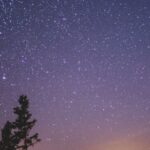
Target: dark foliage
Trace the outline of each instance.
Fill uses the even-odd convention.
[[[26,150],[31,146],[32,146],[36,143],[40,141],[40,140],[38,137],[38,133],[36,133],[31,136],[30,137],[30,132],[31,130],[34,126],[36,122],[36,120],[35,119],[31,119],[32,114],[28,111],[29,106],[29,102],[27,98],[27,96],[21,95],[18,101],[19,102],[19,106],[15,107],[14,110],[14,114],[18,115],[15,121],[11,123],[12,122],[7,122],[2,130],[2,138],[0,142],[0,150],[18,150],[16,149],[22,150]]]
[[[5,124],[3,129],[2,130],[2,140],[0,142],[0,150],[14,150],[15,149],[15,145],[13,141],[13,136],[12,131],[13,127],[12,122],[11,124],[8,120],[6,123],[7,124]]]

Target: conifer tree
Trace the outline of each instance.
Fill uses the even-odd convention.
[[[30,132],[31,130],[34,126],[36,122],[36,120],[31,118],[32,116],[28,109],[29,107],[29,101],[27,98],[27,96],[21,95],[18,101],[19,102],[19,106],[15,107],[14,110],[14,114],[18,115],[17,116],[15,121],[13,122],[9,122],[8,120],[4,126],[4,127],[1,131],[1,137],[0,146],[0,150],[26,150],[31,146],[32,146],[36,143],[40,141],[39,136],[38,138],[38,133],[36,133],[31,136],[30,137]]]
[[[38,133],[33,134],[35,135],[30,136],[30,132],[34,125],[35,125],[36,121],[35,119],[31,119],[31,114],[28,110],[29,106],[29,102],[27,98],[27,96],[22,95],[21,97],[20,95],[19,102],[19,106],[18,106],[14,108],[14,112],[17,116],[16,120],[15,121],[14,123],[13,121],[14,130],[15,128],[14,136],[14,140],[15,140],[17,145],[16,148],[17,149],[27,150],[28,148],[29,147],[35,144],[35,143],[40,141],[40,139],[38,137]]]

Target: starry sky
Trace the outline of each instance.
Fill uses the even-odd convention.
[[[30,100],[30,110],[34,116],[38,121],[34,130],[39,133],[42,141],[31,149],[32,150],[119,150],[150,150],[150,51],[150,0],[0,0],[0,127],[1,129],[6,121],[15,119],[12,108],[18,104],[17,99],[22,94],[26,94]]]

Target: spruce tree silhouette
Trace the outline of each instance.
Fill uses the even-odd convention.
[[[27,96],[21,95],[18,101],[19,102],[19,106],[15,107],[14,110],[14,114],[18,115],[17,116],[16,120],[13,122],[11,122],[7,121],[4,127],[1,131],[2,137],[1,136],[0,146],[0,150],[18,150],[16,149],[22,150],[26,150],[31,146],[32,146],[36,143],[40,141],[38,133],[36,133],[31,136],[30,137],[30,132],[31,130],[34,126],[36,122],[36,120],[35,119],[31,119],[32,115],[28,110],[29,106],[29,101],[27,98]]]
[[[29,102],[27,98],[27,96],[22,95],[21,97],[20,95],[19,102],[19,106],[14,108],[14,112],[17,116],[17,118],[13,124],[15,130],[14,134],[15,132],[14,138],[16,142],[17,146],[16,149],[19,149],[26,150],[31,146],[32,146],[36,143],[40,141],[40,139],[38,137],[38,133],[33,134],[35,135],[30,136],[29,134],[34,125],[35,125],[36,121],[37,120],[33,119],[31,121],[31,115],[32,117],[31,112],[30,114],[28,110],[29,106]]]

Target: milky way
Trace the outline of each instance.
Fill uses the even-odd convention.
[[[0,127],[2,128],[6,120],[13,120],[14,117],[12,108],[17,105],[17,100],[20,94],[26,94],[30,100],[30,109],[33,115],[38,121],[34,130],[40,134],[42,141],[31,149],[39,150],[43,149],[48,150],[124,150],[148,150],[150,146],[149,142],[150,138],[150,1],[146,0],[45,0],[0,0]]]

